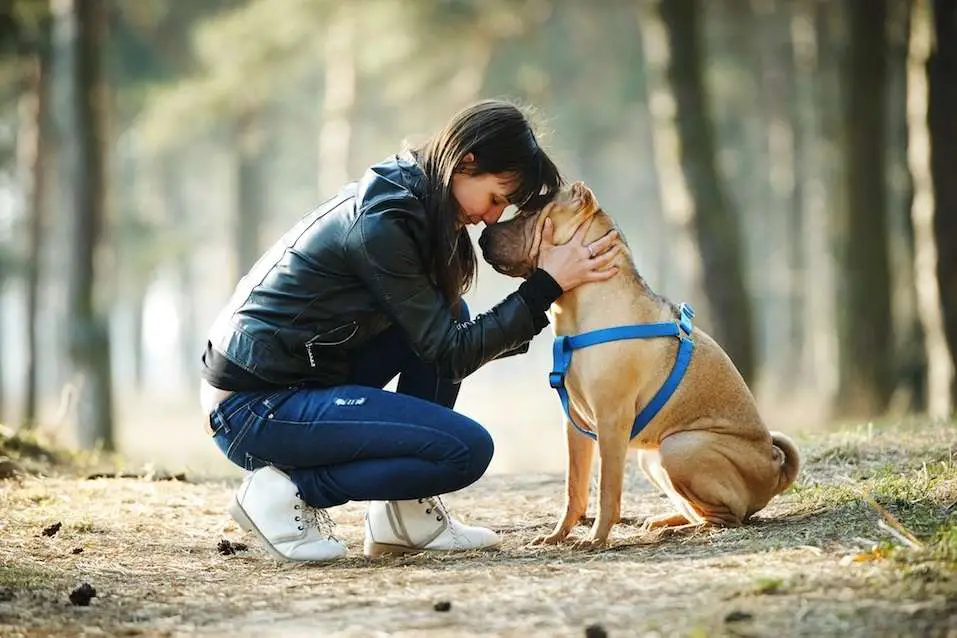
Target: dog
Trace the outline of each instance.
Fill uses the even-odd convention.
[[[794,442],[782,433],[769,431],[759,414],[754,397],[727,354],[705,331],[691,325],[692,312],[655,293],[638,273],[623,235],[622,248],[614,260],[620,271],[605,281],[587,283],[563,294],[550,308],[556,339],[626,325],[657,324],[680,338],[623,339],[576,349],[562,380],[567,394],[565,425],[568,450],[564,515],[550,534],[533,540],[533,545],[562,543],[586,513],[595,440],[600,454],[598,512],[588,535],[577,543],[584,546],[605,545],[612,527],[620,520],[620,504],[628,449],[636,449],[640,468],[649,481],[668,497],[677,512],[645,519],[643,529],[690,525],[740,526],[796,480],[801,460]],[[536,266],[545,219],[552,219],[554,245],[565,244],[586,224],[585,244],[617,228],[612,218],[600,208],[593,192],[580,181],[563,190],[540,211],[523,213],[511,220],[487,226],[478,241],[484,258],[497,272],[514,277],[528,277]],[[651,420],[633,436],[636,417],[673,375],[679,355],[687,364],[682,380]]]

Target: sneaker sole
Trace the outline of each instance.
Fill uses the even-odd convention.
[[[227,509],[228,512],[233,519],[244,532],[253,532],[254,526],[239,504],[235,497],[234,497]]]
[[[232,502],[228,508],[230,514],[243,530],[254,534],[260,541],[270,555],[279,560],[286,561],[290,561],[291,559],[277,551],[259,530],[248,516],[236,498],[234,497]]]
[[[382,543],[366,540],[363,547],[363,552],[366,557],[373,558],[389,555],[400,555],[425,552],[430,550],[399,545]]]
[[[468,548],[458,548],[440,549],[420,548],[391,544],[377,542],[366,539],[363,546],[363,552],[366,557],[373,558],[391,555],[401,555],[428,552],[437,553],[444,553],[474,551],[489,550],[494,550],[500,548],[501,542],[491,545]]]

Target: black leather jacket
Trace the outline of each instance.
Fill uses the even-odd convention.
[[[530,309],[522,294],[512,293],[490,311],[462,324],[456,321],[447,302],[426,273],[432,252],[423,201],[425,175],[409,156],[394,156],[368,170],[359,181],[346,185],[338,195],[298,221],[254,266],[242,280],[210,331],[210,346],[229,361],[270,384],[338,385],[344,383],[349,373],[349,352],[393,324],[399,324],[419,357],[436,363],[442,376],[458,381],[489,361],[511,351],[527,349],[527,342],[547,324],[543,309]]]

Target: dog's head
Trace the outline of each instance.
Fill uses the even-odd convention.
[[[551,220],[553,227],[553,244],[558,245],[567,243],[578,229],[600,210],[593,192],[582,182],[577,182],[560,191],[552,201],[539,211],[523,213],[509,221],[488,225],[482,233],[478,241],[485,260],[497,271],[505,275],[515,277],[527,277],[536,269],[541,243],[542,229],[547,218]]]

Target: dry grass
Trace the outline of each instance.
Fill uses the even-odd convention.
[[[799,483],[749,525],[739,529],[644,534],[634,525],[618,525],[609,548],[598,551],[527,547],[532,537],[549,529],[561,507],[562,478],[556,475],[493,475],[446,500],[461,517],[501,529],[506,541],[500,552],[434,556],[422,555],[368,562],[361,556],[362,506],[354,503],[333,511],[341,535],[353,549],[353,557],[325,566],[285,565],[271,560],[222,513],[236,482],[133,479],[86,479],[74,476],[31,476],[0,482],[0,636],[92,635],[459,636],[583,636],[588,625],[600,624],[610,636],[792,636],[957,636],[957,517],[957,464],[952,456],[957,438],[953,426],[916,423],[876,429],[854,428],[801,441],[807,462]],[[667,510],[667,502],[652,491],[631,464],[624,514],[639,518]],[[922,543],[920,549],[905,548],[877,525],[882,516],[864,497],[889,513]],[[68,593],[85,581],[98,593],[89,607],[71,605]],[[225,556],[216,551],[221,539],[250,543],[250,549]],[[60,529],[48,537],[42,531],[58,521]],[[452,604],[446,613],[433,608],[441,600]]]

